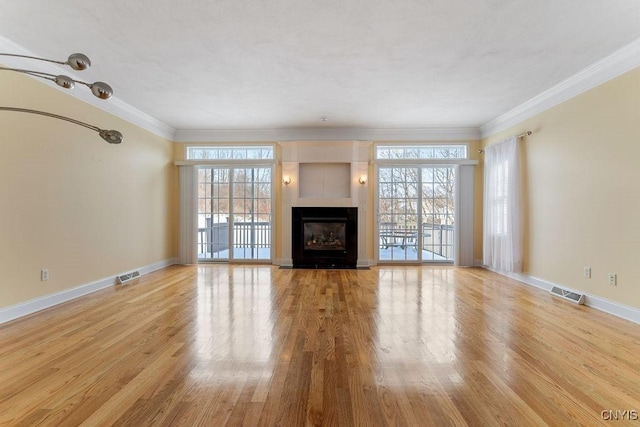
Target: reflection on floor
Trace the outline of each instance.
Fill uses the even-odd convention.
[[[406,247],[393,246],[391,247],[380,247],[379,252],[379,259],[382,261],[415,261],[419,258],[415,247],[410,246]],[[258,248],[236,247],[233,252],[234,259],[257,260],[267,260],[271,259],[271,248]],[[230,256],[229,249],[212,253],[198,253],[198,259],[203,260],[228,260]],[[440,261],[444,262],[453,260],[449,259],[430,251],[422,250],[422,261]]]
[[[233,254],[234,259],[253,260],[271,260],[271,248],[269,247],[252,248],[248,247],[234,247]],[[198,253],[198,260],[226,260],[230,259],[230,251],[228,249],[212,253]]]
[[[640,351],[640,326],[585,306],[579,306],[485,269],[444,266],[380,266],[365,270],[316,270],[282,269],[269,265],[216,263],[191,266],[173,266],[0,326],[0,426],[114,426],[439,426],[558,426],[633,425],[634,418],[604,418],[636,416],[640,408],[638,355]]]

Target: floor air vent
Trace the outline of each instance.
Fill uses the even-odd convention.
[[[138,271],[135,271],[128,273],[117,276],[117,280],[119,284],[122,284],[136,278],[140,276],[140,272]]]
[[[558,296],[578,304],[584,304],[585,296],[582,294],[580,294],[570,291],[554,286],[550,292],[554,295]]]

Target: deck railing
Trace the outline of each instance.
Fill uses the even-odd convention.
[[[454,255],[455,226],[451,225],[425,223],[422,226],[422,250],[431,252],[447,259],[453,259]],[[407,247],[412,247],[417,250],[418,238],[418,227],[414,224],[410,224],[402,225],[394,223],[380,223],[379,235],[380,237],[380,247],[384,249],[391,247],[399,247],[403,249]]]
[[[454,258],[455,228],[453,225],[436,224],[423,224],[422,245],[422,250],[430,251],[449,260]]]
[[[271,224],[267,221],[256,221],[252,222],[234,222],[232,230],[233,232],[233,244],[235,248],[269,248],[271,245]],[[207,226],[198,229],[198,254],[211,254],[224,251],[230,249],[229,236],[229,223],[216,223],[210,224],[207,219]]]

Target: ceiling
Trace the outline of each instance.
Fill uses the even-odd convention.
[[[163,0],[32,0],[28,1],[0,0],[0,35],[39,56],[64,60],[71,52],[83,52],[92,59],[93,67],[77,76],[87,81],[104,80],[114,87],[116,102],[121,102],[147,114],[176,130],[210,129],[215,130],[288,129],[328,127],[335,128],[406,129],[448,127],[478,127],[511,110],[640,38],[640,2],[636,0],[357,0],[194,0],[186,2]]]

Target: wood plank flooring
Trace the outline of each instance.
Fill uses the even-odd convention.
[[[369,270],[282,270],[272,266],[219,264],[170,267],[142,278],[0,326],[0,425],[5,426],[223,426],[294,426],[315,425],[338,426],[507,426],[636,425],[640,403],[640,326],[586,307],[575,305],[486,270],[448,267],[376,267]]]

